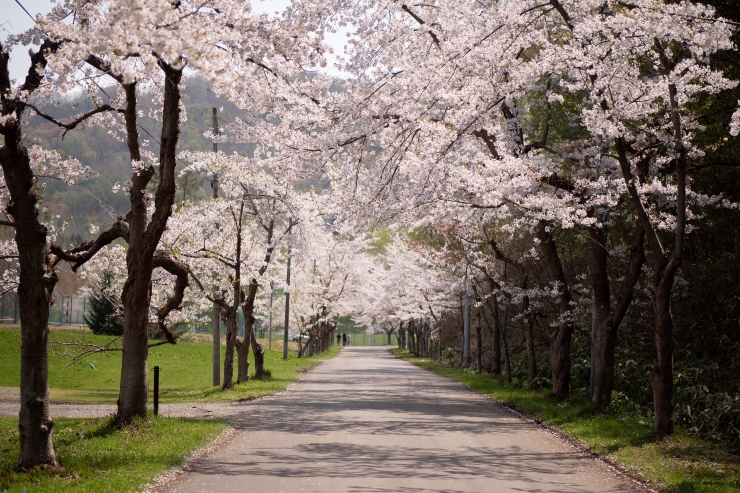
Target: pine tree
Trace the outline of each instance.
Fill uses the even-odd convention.
[[[113,275],[110,271],[103,272],[103,280],[99,290],[90,297],[88,311],[84,316],[84,320],[87,325],[95,334],[112,335],[119,336],[123,334],[123,325],[122,325],[116,309],[117,299],[111,289]]]

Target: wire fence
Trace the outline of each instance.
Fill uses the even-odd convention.
[[[64,295],[54,295],[54,302],[50,308],[49,323],[51,325],[86,326],[84,319],[84,315],[87,309],[88,298],[86,296]],[[18,305],[18,297],[17,292],[8,292],[0,296],[0,324],[10,325],[20,323],[20,317]]]

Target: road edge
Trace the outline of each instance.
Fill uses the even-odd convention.
[[[635,486],[644,493],[669,493],[652,484],[644,478],[626,469],[621,465],[602,455],[589,449],[584,443],[568,434],[562,430],[519,409],[515,405],[493,396],[479,391],[452,377],[422,366],[413,361],[404,358],[392,352],[390,347],[387,352],[399,360],[404,361],[417,367],[449,380],[475,394],[483,397],[504,410],[526,422],[549,433],[595,461],[599,466],[627,479]]]

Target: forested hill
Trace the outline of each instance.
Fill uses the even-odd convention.
[[[78,243],[88,237],[88,223],[95,221],[102,227],[110,223],[117,213],[125,213],[128,209],[128,198],[123,192],[113,193],[112,188],[116,182],[124,183],[130,179],[130,161],[127,146],[109,134],[107,129],[97,126],[75,129],[64,134],[64,130],[38,116],[32,116],[26,129],[26,137],[46,148],[57,150],[63,155],[77,158],[82,164],[96,171],[100,176],[71,186],[55,180],[47,181],[44,193],[44,201],[50,212],[59,215],[58,224],[68,221],[68,225],[60,239],[63,244]],[[240,113],[236,106],[212,93],[202,79],[194,78],[189,81],[182,100],[188,120],[182,125],[179,146],[179,150],[212,150],[212,141],[203,135],[212,128],[212,107],[218,108],[219,124],[224,125],[234,120]],[[75,115],[92,109],[92,104],[86,96],[63,98],[56,105],[47,105],[41,110],[61,121],[66,121]],[[210,192],[210,184],[198,176],[189,174],[178,179],[179,191],[177,200],[203,196]],[[147,149],[158,155],[160,123],[143,114],[139,119],[140,140],[149,142]],[[229,153],[237,152],[248,154],[253,152],[253,145],[219,144],[219,150]],[[105,93],[115,97],[114,89],[104,88]],[[140,100],[146,105],[147,97],[141,95]],[[101,92],[104,101],[108,101],[108,97]]]

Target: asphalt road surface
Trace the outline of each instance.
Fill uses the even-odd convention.
[[[365,492],[370,493],[419,492],[640,492],[629,479],[618,475],[550,433],[512,414],[488,398],[481,396],[450,380],[398,359],[380,347],[349,347],[343,349],[338,357],[321,364],[283,394],[253,402],[243,407],[243,429],[227,444],[170,485],[165,491],[178,492]]]

